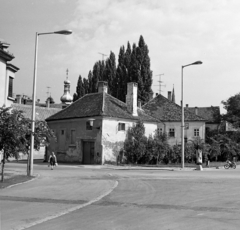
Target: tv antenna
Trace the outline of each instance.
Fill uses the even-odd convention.
[[[50,94],[49,89],[52,88],[48,86],[47,89],[47,99],[49,97],[49,93],[51,96],[51,92]]]
[[[104,56],[107,56],[107,54],[102,53],[98,52],[101,56],[102,54],[102,61],[104,61]]]
[[[165,74],[163,73],[164,74],[159,74],[155,76],[159,76],[159,80],[158,83],[159,81],[158,87],[159,85],[159,94],[161,94],[162,90],[161,91],[161,87],[166,87],[166,85],[162,84],[164,82],[161,80],[161,76]]]

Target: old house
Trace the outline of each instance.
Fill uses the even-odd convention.
[[[48,148],[48,152],[55,151],[56,154],[59,161],[77,162],[84,164],[102,164],[108,162],[116,161],[116,158],[123,145],[129,127],[132,127],[140,118],[143,122],[145,127],[145,135],[148,136],[154,133],[157,128],[159,121],[146,113],[145,111],[137,106],[137,83],[128,83],[127,87],[126,104],[108,94],[108,86],[106,82],[99,82],[98,87],[98,92],[85,95],[61,111],[46,119],[51,129],[53,129],[57,137],[57,143],[52,142]]]
[[[207,129],[212,130],[217,130],[219,127],[221,122],[220,115],[220,110],[219,106],[203,107],[189,107],[189,106],[187,103],[185,109],[205,119],[206,121],[206,131]]]
[[[14,65],[9,62],[14,59],[14,55],[9,52],[8,49],[10,44],[3,42],[0,41],[0,83],[1,81],[0,88],[0,107],[5,106],[7,107],[11,105],[15,99],[14,100],[13,89],[13,84],[15,76],[15,73],[20,69]]]
[[[158,124],[158,128],[159,132],[167,132],[169,139],[169,145],[181,144],[181,116],[182,112],[181,107],[175,103],[175,97],[172,97],[171,92],[168,92],[168,98],[167,98],[160,94],[158,95],[143,106],[143,109],[150,115],[159,120],[163,122]],[[205,119],[186,109],[184,110],[185,124],[185,128],[184,135],[185,141],[192,140],[195,138],[200,138],[205,140]]]

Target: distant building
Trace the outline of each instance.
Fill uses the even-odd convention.
[[[219,106],[201,107],[189,107],[187,103],[185,109],[193,113],[195,113],[195,115],[199,116],[205,119],[206,121],[206,129],[213,130],[218,130],[221,122],[220,117],[220,108]]]
[[[0,42],[0,107],[4,106],[9,107],[14,101],[14,95],[13,90],[15,74],[19,69],[19,68],[9,62],[13,60],[15,58],[13,54],[12,54],[8,51],[8,47],[11,45],[5,42],[1,41]]]
[[[170,145],[181,144],[181,125],[182,111],[181,106],[177,105],[174,101],[175,101],[175,96],[171,97],[173,96],[170,90],[168,93],[168,98],[164,97],[163,95],[159,94],[154,98],[145,104],[143,108],[148,114],[163,122],[158,124],[158,128],[159,132],[164,132],[168,134],[169,140],[168,141]],[[205,140],[205,123],[206,119],[200,116],[189,110],[185,109],[184,114],[185,127],[184,136],[185,141],[192,140],[198,138]]]

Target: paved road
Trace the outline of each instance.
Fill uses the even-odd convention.
[[[186,230],[199,229],[240,229],[240,182],[240,169],[233,170],[215,169],[200,172],[191,170],[180,171],[158,170],[124,170],[124,168],[103,168],[91,167],[87,168],[74,166],[73,167],[61,166],[52,171],[42,164],[34,166],[34,172],[40,175],[37,179],[31,182],[0,191],[2,229],[25,229],[38,230],[46,229],[50,230],[105,229],[150,229],[161,229],[165,230],[180,229]],[[11,164],[7,167],[13,167],[17,170],[25,170],[25,166],[20,164]]]

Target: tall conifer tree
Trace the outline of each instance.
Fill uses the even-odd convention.
[[[112,52],[110,52],[110,56],[109,57],[106,61],[105,67],[103,75],[103,80],[107,82],[108,82],[108,93],[116,97],[117,93],[116,84],[116,65],[115,54]]]
[[[73,97],[73,101],[75,101],[85,95],[85,89],[84,89],[81,75],[79,75],[78,81],[76,89],[76,93],[74,93]]]

